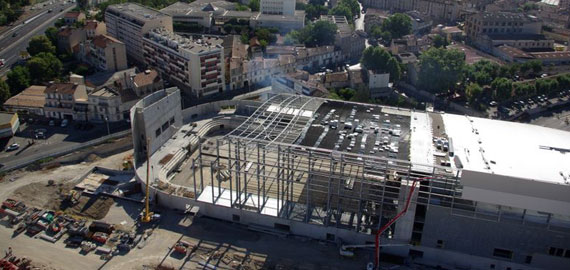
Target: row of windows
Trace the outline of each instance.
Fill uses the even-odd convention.
[[[560,257],[570,258],[570,249],[566,249],[566,250],[562,248],[550,247],[548,253],[550,255]]]
[[[175,122],[175,121],[174,117],[171,117],[169,121],[167,121],[159,128],[155,130],[155,136],[158,137],[164,132],[167,130],[169,126],[173,125]]]
[[[504,29],[506,28],[499,28],[501,29],[495,28],[483,28],[482,34],[483,33],[503,33],[505,32],[510,33],[511,31],[511,29],[510,28]],[[512,33],[521,33],[522,31],[523,30],[519,28],[517,29],[512,29]]]

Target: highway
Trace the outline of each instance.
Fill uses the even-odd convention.
[[[14,23],[14,26],[0,34],[0,59],[5,59],[5,65],[0,70],[0,77],[2,77],[9,71],[10,67],[20,59],[20,52],[25,51],[31,38],[37,35],[42,35],[48,27],[53,26],[57,18],[63,17],[64,13],[74,8],[77,4],[68,2],[62,5],[63,1],[52,1],[53,4],[45,6],[39,4],[35,5],[36,9],[34,14],[27,18],[18,21]],[[52,12],[48,12],[51,8]]]

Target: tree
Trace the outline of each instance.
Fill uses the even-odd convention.
[[[482,94],[483,93],[483,89],[481,86],[476,83],[471,83],[466,87],[465,92],[465,96],[468,102],[473,105],[479,98]]]
[[[45,32],[45,36],[49,39],[54,46],[57,46],[57,39],[58,29],[55,27],[48,27]]]
[[[500,77],[502,78],[497,78],[491,83],[491,87],[493,91],[492,95],[495,100],[502,101],[510,99],[512,96],[513,87],[513,83],[511,79],[504,78]]]
[[[347,19],[347,20],[351,21],[353,17],[353,14],[348,6],[338,4],[340,5],[338,5],[329,11],[329,15],[341,16],[345,16]]]
[[[59,76],[62,68],[62,64],[60,60],[52,54],[48,53],[40,53],[33,57],[27,62],[27,66],[29,70],[31,79],[33,83],[37,84],[46,82],[52,80],[58,76]]]
[[[322,15],[323,15],[327,14],[328,10],[325,6],[321,5],[317,5],[309,4],[305,7],[305,11],[307,19],[312,20],[318,18]]]
[[[385,19],[382,25],[382,30],[390,32],[393,38],[400,38],[405,35],[410,34],[412,30],[412,23],[410,17],[404,14],[400,13],[396,13],[386,19]]]
[[[436,35],[433,39],[433,43],[434,47],[439,48],[443,48],[447,47],[448,43],[447,38],[440,35]]]
[[[269,44],[274,43],[277,39],[276,35],[270,32],[270,30],[266,28],[260,28],[255,31],[255,35],[258,39],[260,42],[264,42],[265,44]]]
[[[539,60],[532,60],[527,62],[532,70],[534,74],[537,74],[541,72],[542,70],[542,62]]]
[[[253,11],[259,11],[260,9],[260,1],[258,0],[250,0],[248,5],[252,12]]]
[[[352,16],[356,16],[356,15],[360,14],[360,6],[357,0],[341,0],[338,4],[338,5],[342,5],[347,7],[350,9]],[[352,17],[347,17],[347,21],[348,19],[349,21],[354,18]]]
[[[7,81],[6,81],[8,85],[12,95],[15,95],[19,93],[23,90],[30,86],[30,74],[28,70],[25,66],[17,66],[7,73]]]
[[[10,90],[8,85],[4,80],[0,79],[0,104],[3,104],[6,100],[10,98],[11,94],[10,95]]]
[[[31,39],[27,48],[27,50],[31,56],[35,56],[41,53],[47,53],[54,54],[56,53],[56,49],[54,45],[52,43],[49,38],[44,35],[40,35],[42,36],[35,36]]]
[[[566,89],[570,88],[570,74],[564,74],[559,76],[555,79],[558,81],[560,88],[565,89]]]
[[[537,94],[541,94],[550,95],[552,94],[559,89],[560,86],[557,80],[555,80],[546,78],[544,79],[540,79],[536,80],[535,85],[536,83],[536,88]]]
[[[402,70],[398,62],[395,57],[394,57],[384,49],[380,47],[369,47],[364,50],[360,63],[369,70],[385,73],[389,73],[391,81],[398,81],[401,77]]]
[[[533,95],[536,93],[536,88],[534,84],[528,83],[514,83],[513,86],[514,90],[514,94],[516,98],[520,98]]]
[[[420,56],[420,71],[418,75],[420,86],[432,92],[445,92],[454,87],[456,83],[461,81],[465,64],[465,56],[463,52],[455,49],[449,50],[441,48],[434,48],[432,47]]]
[[[309,47],[319,46],[330,45],[334,43],[337,27],[335,24],[327,21],[318,21],[313,24],[309,24],[304,27],[298,31],[292,31],[287,34],[285,38],[288,44],[298,43],[302,43]]]

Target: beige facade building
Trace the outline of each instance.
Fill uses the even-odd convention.
[[[10,112],[25,112],[32,115],[37,115],[42,116],[44,115],[45,93],[46,86],[32,85],[24,90],[18,94],[8,99],[3,105],[4,109]]]
[[[153,29],[161,27],[171,32],[173,31],[172,21],[172,17],[159,11],[146,7],[136,3],[126,3],[109,6],[106,10],[105,15],[105,22],[107,26],[107,33],[112,36],[125,43],[128,56],[137,62],[144,63],[143,48],[143,36]]]
[[[179,88],[197,97],[200,97],[216,93],[223,92],[225,85],[224,66],[224,49],[222,45],[223,41],[221,38],[203,36],[199,38],[185,38],[163,28],[151,30],[144,38],[144,49],[145,63],[159,71],[163,77],[171,79]]]
[[[496,47],[502,45],[508,45],[520,49],[551,49],[554,41],[545,38],[541,33],[542,21],[533,16],[519,13],[503,12],[483,12],[466,17],[465,32],[468,40],[481,49],[490,52]]]
[[[99,35],[90,40],[88,40],[80,44],[79,43],[78,58],[90,64],[100,71],[107,72],[112,72],[126,69],[128,67],[127,63],[126,48],[124,43],[108,35]]]
[[[69,82],[71,83],[53,83],[48,86],[45,91],[45,103],[44,107],[45,117],[50,118],[59,119],[80,120],[87,121],[87,104],[88,98],[86,88],[84,84]]]
[[[104,22],[100,22],[95,20],[89,20],[85,22],[85,26],[82,28],[85,30],[87,38],[90,39],[98,35],[102,35],[107,34],[106,25]]]
[[[363,5],[367,7],[375,8],[397,12],[402,12],[416,10],[432,18],[437,21],[454,21],[459,19],[462,8],[462,2],[457,0],[364,0]]]
[[[335,37],[335,44],[341,51],[345,59],[355,60],[360,58],[365,47],[365,34],[353,31],[347,20],[345,16],[321,15],[320,20],[327,21],[333,23],[337,26],[337,33]]]
[[[84,29],[79,29],[67,26],[63,28],[58,32],[57,37],[58,46],[57,47],[60,52],[73,52],[73,48],[80,43],[85,41],[87,37]]]

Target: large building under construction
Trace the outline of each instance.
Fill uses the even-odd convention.
[[[532,125],[435,112],[418,111],[384,106],[337,101],[297,95],[274,95],[261,100],[240,100],[220,101],[181,110],[179,92],[174,88],[154,93],[139,102],[131,111],[137,176],[141,182],[150,181],[153,201],[179,210],[198,205],[203,215],[243,224],[255,230],[303,236],[342,243],[344,252],[354,252],[350,245],[376,246],[375,237],[380,228],[379,238],[380,254],[396,256],[418,263],[452,269],[567,269],[570,264],[570,133]],[[372,254],[371,248],[356,252]],[[147,154],[151,160],[147,167]]]

